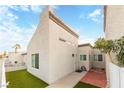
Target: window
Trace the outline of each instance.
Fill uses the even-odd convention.
[[[32,54],[32,67],[39,69],[39,54]]]
[[[97,55],[93,55],[93,60],[96,61],[97,61]]]
[[[86,55],[80,55],[80,61],[86,61]]]
[[[102,55],[98,55],[98,61],[103,61],[103,59]]]

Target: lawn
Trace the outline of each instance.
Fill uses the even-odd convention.
[[[74,88],[99,88],[99,87],[92,85],[80,82],[77,84],[76,85]]]
[[[6,72],[6,81],[9,82],[9,85],[6,87],[11,88],[43,88],[48,86],[48,84],[34,76],[29,73],[25,70],[20,70],[18,71]]]

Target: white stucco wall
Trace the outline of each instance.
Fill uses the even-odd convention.
[[[92,56],[92,48],[89,46],[81,46],[83,47],[78,47],[78,59],[77,57],[79,64],[79,69],[81,66],[85,66],[88,71],[92,66],[92,63],[89,58],[89,55]],[[87,55],[87,60],[85,61],[80,61],[80,55]]]
[[[8,59],[10,63],[14,65],[15,63],[15,61],[17,61],[17,65],[18,64],[23,62],[23,57],[19,51],[19,53],[11,52],[9,53],[8,54]]]
[[[48,17],[49,19],[48,15],[48,11],[43,11],[43,13],[41,15],[40,22],[30,42],[27,49],[27,63],[28,71],[32,74],[43,80],[48,83],[49,83],[49,32],[48,28],[49,30]],[[31,62],[31,55],[36,53],[39,53],[39,69],[36,69],[32,67]]]
[[[51,83],[57,80],[74,71],[75,71],[76,67],[76,62],[77,52],[78,42],[78,38],[74,36],[68,32],[60,26],[54,22],[50,19],[49,20],[49,25],[50,37],[49,35],[50,39],[50,61],[49,59],[50,63],[50,81]],[[67,41],[67,42],[60,41],[59,38],[61,38]],[[72,57],[72,54],[74,54],[74,57]],[[70,42],[70,44],[66,43],[69,42]]]

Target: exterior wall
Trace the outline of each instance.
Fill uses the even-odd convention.
[[[105,68],[105,54],[100,52],[101,51],[97,49],[93,49],[93,54],[96,55],[100,55],[98,54],[102,55],[103,59],[103,61],[96,61],[92,62],[92,67],[101,68]]]
[[[106,28],[105,29],[106,39],[116,39],[122,37],[120,36],[124,36],[124,25],[123,27],[124,21],[124,6],[123,5],[119,5],[113,6],[115,5],[109,5],[108,7],[107,5],[106,14],[106,27],[105,25]]]
[[[18,53],[10,52],[8,55],[9,64],[10,63],[14,65],[16,64],[15,62],[16,60],[18,65],[19,64],[23,62],[23,55],[22,57],[21,53]]]
[[[106,39],[117,39],[121,37],[122,36],[124,36],[124,25],[123,27],[124,23],[124,6],[122,5],[118,5],[114,6],[110,5],[106,7],[105,14],[106,18],[105,16],[105,23],[106,21],[105,26],[105,33]],[[106,66],[107,70],[106,68],[107,72],[106,70],[107,74],[107,78],[109,82],[110,80],[110,87],[112,87],[112,83],[116,85],[116,83],[114,83],[111,79],[111,73],[109,69],[111,69],[111,65],[110,67],[111,62],[108,56],[106,56],[106,63],[107,61],[106,65],[107,64]],[[114,54],[112,54],[112,57],[115,62],[117,61],[117,60]],[[114,79],[114,76],[113,77]]]
[[[9,66],[11,67],[6,67],[5,71],[8,72],[19,70],[27,69],[26,68],[25,64],[24,66],[11,66],[13,67]]]
[[[78,42],[78,38],[74,36],[68,32],[60,26],[53,21],[54,20],[49,19],[49,23],[50,39],[50,81],[51,83],[57,80],[74,71],[75,71],[76,67],[76,58],[77,54]],[[59,39],[59,38],[63,39],[67,42],[64,42],[60,40]],[[72,54],[74,54],[74,57],[72,57]]]
[[[92,55],[92,48],[89,46],[81,46],[83,47],[78,47],[78,56],[79,68],[82,66],[85,66],[88,71],[92,66],[92,64],[89,58],[89,55]],[[87,55],[87,60],[85,61],[80,61],[80,55]]]
[[[28,70],[27,68],[28,72],[29,72],[34,75],[48,83],[49,83],[49,27],[48,20],[49,16],[48,15],[48,11],[46,10],[44,10],[41,16],[41,19],[39,24],[29,44],[27,50],[27,64]],[[31,62],[32,62],[31,57],[32,54],[36,54],[34,53],[39,53],[39,69],[36,69],[32,67]]]

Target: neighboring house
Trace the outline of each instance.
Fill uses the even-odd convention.
[[[84,66],[85,66],[87,70],[90,70],[92,66],[92,62],[91,58],[93,54],[92,51],[93,53],[92,48],[92,47],[89,43],[87,44],[82,44],[78,46],[78,57],[79,67]]]
[[[8,52],[8,53],[6,57],[5,65],[7,73],[9,71],[19,70],[22,69],[26,69],[27,55],[27,53],[23,53],[19,52],[15,53],[16,52]]]
[[[110,6],[105,6],[104,17],[105,15],[104,22],[104,28],[105,36],[107,40],[111,39],[114,40],[120,38],[122,36],[124,36],[124,6],[122,5],[113,6],[115,5],[108,5]],[[108,83],[110,87],[124,87],[124,78],[123,80],[124,76],[124,70],[118,66],[113,64],[110,59],[109,56],[106,55],[106,67],[107,77]],[[112,58],[116,64],[117,61],[116,56],[112,53],[111,52],[112,56]]]
[[[19,52],[15,53],[16,52],[9,52],[7,55],[8,61],[9,59],[8,64],[16,65],[21,64],[25,64],[26,60],[26,57],[27,53],[23,53]],[[6,62],[6,64],[7,64],[7,63]]]
[[[105,69],[105,58],[104,54],[99,51],[98,49],[94,49],[92,45],[91,47],[91,44],[87,43],[86,44],[82,44],[78,46],[78,57],[79,67],[84,66],[85,66],[87,70],[90,70],[92,68],[98,68]]]
[[[32,74],[43,80],[49,84],[50,84],[63,77],[73,72],[77,69],[77,65],[76,60],[78,44],[78,37],[77,33],[76,33],[66,25],[57,17],[54,15],[50,7],[48,6],[42,13],[40,17],[40,22],[29,44],[27,50],[27,70]]]

